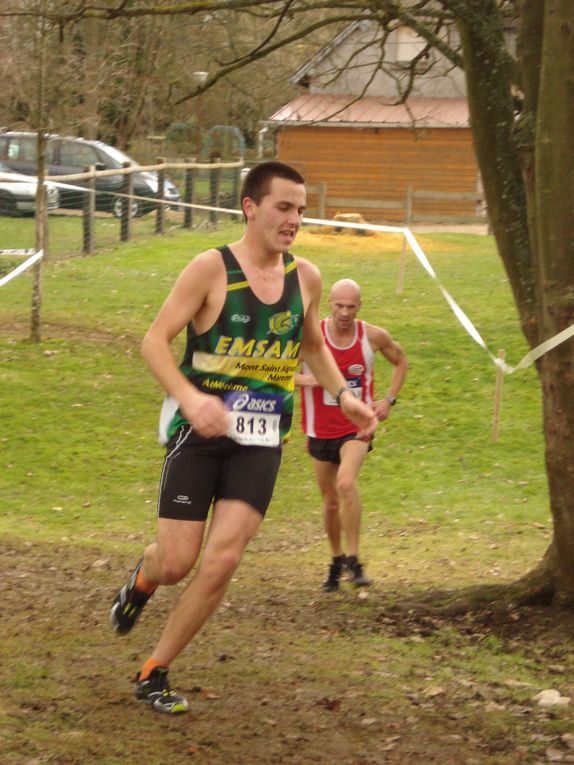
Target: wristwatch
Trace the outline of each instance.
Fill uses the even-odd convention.
[[[388,395],[383,398],[386,400],[390,403],[391,406],[394,406],[397,402],[397,398],[392,396],[391,396]]]

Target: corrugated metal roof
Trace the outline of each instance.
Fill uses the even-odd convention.
[[[387,99],[374,97],[365,97],[357,99],[349,95],[323,94],[305,94],[299,96],[280,109],[264,122],[268,125],[306,125],[313,124],[325,126],[414,127],[437,127],[442,128],[469,127],[469,119],[468,104],[466,98],[425,98],[411,99],[405,104],[389,103]]]

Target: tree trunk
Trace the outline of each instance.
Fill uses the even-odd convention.
[[[524,109],[517,131],[511,98],[511,79],[500,43],[499,15],[494,0],[466,3],[468,13],[459,17],[475,146],[498,248],[510,280],[525,335],[531,347],[547,339],[574,323],[574,100],[574,28],[570,0],[523,0],[520,5],[521,17],[519,57],[522,62]],[[538,369],[542,387],[547,476],[554,527],[554,540],[539,566],[518,584],[527,598],[526,591],[551,593],[561,602],[574,602],[574,406],[574,357],[572,339],[541,358]]]
[[[526,195],[521,170],[513,143],[514,117],[514,105],[512,97],[512,75],[505,47],[500,15],[495,0],[469,0],[464,4],[465,12],[457,5],[459,15],[457,21],[462,44],[470,115],[475,150],[482,177],[492,230],[512,288],[523,330],[531,346],[536,344],[537,332],[536,292],[531,249],[528,236]]]
[[[574,323],[574,132],[574,23],[570,0],[546,0],[536,135],[535,167],[538,238],[538,278],[540,286],[540,317],[541,339],[549,338]],[[546,441],[546,457],[551,509],[554,521],[554,545],[556,552],[556,577],[557,593],[561,600],[574,602],[574,406],[574,342],[570,340],[542,357],[539,368],[543,391],[544,426]]]

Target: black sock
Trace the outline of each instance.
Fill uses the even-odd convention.
[[[346,560],[346,555],[342,554],[338,556],[333,556],[333,564],[335,567],[342,568]]]
[[[358,559],[357,556],[353,555],[354,556],[348,556],[346,560],[347,560],[347,563],[348,567],[352,567],[354,564],[358,563]]]

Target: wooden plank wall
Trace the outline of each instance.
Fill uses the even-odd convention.
[[[404,199],[409,184],[419,191],[477,192],[478,170],[473,148],[470,128],[433,128],[417,131],[404,128],[326,128],[314,126],[280,128],[277,132],[277,158],[294,166],[302,173],[310,186],[326,182],[329,197],[394,200]],[[460,200],[417,200],[414,215],[472,216],[476,214],[475,202]],[[343,212],[358,212],[371,222],[403,223],[405,215],[399,210],[370,210],[348,207]],[[318,202],[313,194],[309,200],[309,211],[317,212]],[[328,218],[341,211],[330,207],[326,210]]]

